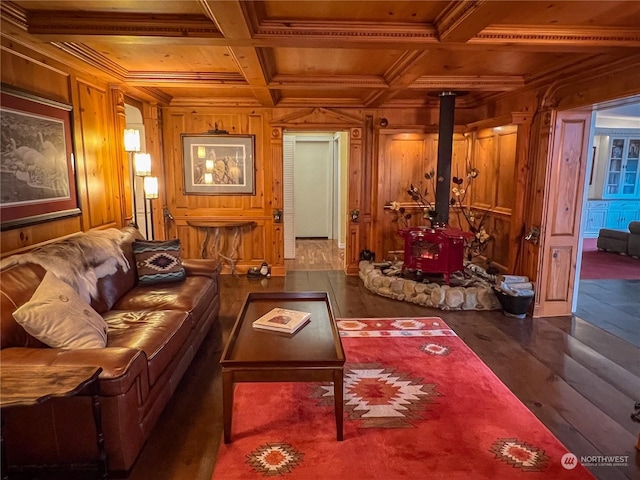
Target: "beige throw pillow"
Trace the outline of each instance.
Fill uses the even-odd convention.
[[[106,347],[107,337],[107,325],[103,318],[84,300],[80,297],[72,287],[59,279],[51,271],[47,273],[29,301],[18,308],[13,314],[14,319],[31,335],[50,347],[72,349],[101,348]]]

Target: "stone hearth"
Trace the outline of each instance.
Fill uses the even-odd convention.
[[[398,300],[443,310],[499,310],[501,306],[491,287],[493,278],[477,266],[465,269],[465,278],[455,279],[451,283],[461,283],[457,286],[443,285],[412,280],[395,275],[386,275],[380,266],[368,261],[361,261],[359,265],[359,276],[363,281],[366,288],[380,295]],[[390,270],[397,273],[399,269],[392,266],[386,265]]]

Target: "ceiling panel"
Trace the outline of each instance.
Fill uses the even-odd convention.
[[[80,11],[97,12],[153,13],[174,14],[202,14],[204,13],[197,1],[189,0],[159,0],[155,1],[149,0],[85,0],[81,1],[69,0],[18,0],[13,2],[26,10]]]
[[[640,23],[640,1],[619,2],[615,1],[563,1],[553,2],[519,1],[505,2],[504,14],[499,23],[510,24],[559,26],[563,25],[572,26],[584,25],[589,26],[605,26],[638,27]]]
[[[166,45],[151,47],[147,45],[132,43],[109,43],[105,41],[91,41],[89,46],[127,70],[132,71],[141,71],[202,72],[238,72],[238,67],[227,47],[220,47],[197,45]]]
[[[353,0],[345,1],[277,1],[264,1],[264,9],[267,19],[314,20],[377,22],[422,23],[434,21],[437,15],[448,2],[428,1],[357,1]]]
[[[552,84],[571,74],[577,78],[625,61],[640,62],[640,1],[407,1],[347,0],[296,1],[282,0],[247,1],[199,0],[85,0],[81,1],[3,0],[2,16],[17,28],[26,28],[36,43],[65,53],[73,62],[86,62],[105,80],[128,83],[127,90],[162,103],[169,101],[185,104],[194,99],[228,101],[233,106],[241,96],[246,104],[260,104],[270,107],[283,101],[288,105],[309,105],[364,104],[370,107],[395,105],[400,108],[413,101],[421,101],[425,94],[451,85],[473,91],[465,102],[498,92],[512,91],[532,82]],[[268,87],[275,95],[265,94]]]
[[[424,75],[474,75],[478,76],[489,75],[516,75],[523,76],[551,67],[561,61],[575,61],[581,57],[574,54],[562,53],[529,52],[500,50],[494,51],[490,50],[472,52],[457,50],[434,49],[429,51],[419,62],[414,69]]]
[[[382,75],[399,59],[403,52],[392,50],[375,50],[377,51],[354,49],[327,49],[281,48],[275,51],[275,65],[277,73],[289,75]]]

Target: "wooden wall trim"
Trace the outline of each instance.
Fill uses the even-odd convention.
[[[118,224],[121,226],[128,225],[132,220],[132,206],[130,201],[131,195],[131,171],[128,160],[128,153],[124,151],[124,130],[126,127],[126,120],[124,99],[124,95],[122,91],[117,85],[111,84],[109,88],[110,93],[114,126],[113,131],[115,136],[119,131],[123,132],[120,138],[114,138],[111,144],[112,156],[116,163],[116,167],[118,200]]]

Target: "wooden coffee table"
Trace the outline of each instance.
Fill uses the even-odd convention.
[[[249,293],[234,326],[221,358],[223,389],[223,409],[224,443],[231,443],[231,434],[234,384],[238,382],[317,382],[328,381],[334,383],[335,414],[338,441],[343,440],[343,373],[345,358],[339,334],[327,292],[259,292]],[[251,326],[254,320],[276,307],[311,312],[311,321],[292,336],[269,331],[256,330]]]

